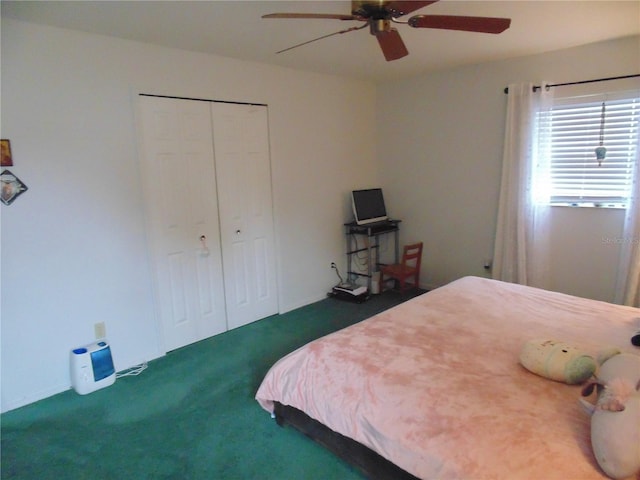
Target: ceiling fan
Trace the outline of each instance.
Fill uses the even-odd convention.
[[[512,19],[504,18],[468,16],[438,15],[416,15],[411,17],[406,21],[397,20],[397,18],[434,3],[438,0],[424,1],[407,0],[403,1],[383,0],[352,0],[352,11],[350,15],[342,14],[286,13],[274,13],[265,15],[261,18],[292,19],[329,19],[366,22],[362,25],[349,28],[301,43],[277,52],[280,53],[335,35],[363,29],[369,25],[371,35],[376,37],[387,61],[396,60],[405,56],[409,53],[397,30],[392,27],[392,23],[405,24],[415,28],[425,28],[455,30],[474,32],[498,34],[509,28]]]

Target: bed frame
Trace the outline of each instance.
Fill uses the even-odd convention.
[[[407,472],[367,447],[356,441],[333,431],[324,425],[310,417],[301,411],[292,407],[284,405],[278,402],[274,402],[274,412],[277,424],[281,426],[290,425],[324,447],[343,460],[359,469],[369,478],[375,480],[419,480],[418,478]]]

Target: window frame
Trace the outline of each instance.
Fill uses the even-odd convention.
[[[610,208],[626,208],[631,195],[634,171],[638,166],[640,151],[640,91],[633,90],[594,95],[556,97],[549,108],[536,114],[536,132],[535,151],[537,166],[533,182],[533,191],[535,202],[555,206]],[[607,156],[599,167],[594,150],[599,145],[600,135],[601,106],[604,101],[605,107],[604,145],[607,149]],[[609,195],[602,195],[607,186]]]

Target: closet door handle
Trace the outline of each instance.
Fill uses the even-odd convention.
[[[236,235],[240,235],[241,234],[241,230],[239,229],[235,231]]]
[[[199,254],[204,257],[205,257],[209,256],[210,252],[208,246],[207,247],[206,237],[205,235],[201,235],[199,239],[201,244],[202,249],[201,247]]]

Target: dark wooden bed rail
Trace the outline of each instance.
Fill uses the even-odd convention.
[[[287,424],[296,429],[326,448],[340,458],[359,469],[369,478],[373,480],[419,480],[418,478],[407,472],[372,450],[356,441],[333,431],[321,423],[313,419],[298,409],[275,402],[274,409],[276,421],[281,427]]]

